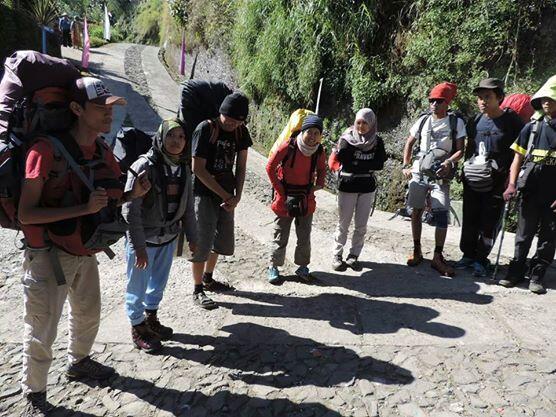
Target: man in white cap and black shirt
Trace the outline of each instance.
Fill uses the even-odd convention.
[[[234,210],[241,199],[245,178],[248,149],[252,144],[249,132],[244,124],[248,115],[249,99],[240,92],[234,92],[225,98],[219,110],[220,114],[218,118],[201,122],[193,134],[192,150],[194,181],[195,209],[198,231],[198,239],[197,246],[192,258],[192,268],[195,287],[193,297],[195,303],[204,309],[212,309],[217,307],[215,302],[204,293],[204,289],[211,291],[225,291],[233,288],[228,285],[214,280],[212,276],[219,255],[229,256],[233,254],[235,245],[234,226]]]
[[[68,327],[68,365],[65,372],[68,378],[106,379],[114,374],[114,369],[100,364],[89,356],[99,327],[101,302],[98,265],[95,252],[84,245],[81,231],[92,217],[110,204],[115,207],[124,202],[144,195],[151,185],[141,172],[137,185],[127,193],[123,193],[123,184],[119,183],[120,169],[109,147],[98,136],[111,130],[113,105],[126,105],[126,99],[112,95],[100,79],[85,77],[76,80],[72,86],[70,108],[76,120],[68,131],[56,133],[59,144],[50,138],[37,136],[26,155],[25,172],[19,205],[18,218],[24,232],[26,242],[23,285],[24,299],[24,337],[22,383],[25,405],[22,417],[40,417],[46,415],[49,406],[46,400],[47,374],[53,359],[52,346],[57,334],[57,328],[65,301],[69,300]],[[97,187],[92,193],[72,170],[60,147],[65,149],[83,169],[88,171],[92,184],[103,181],[104,187]],[[68,152],[71,147],[76,153]]]

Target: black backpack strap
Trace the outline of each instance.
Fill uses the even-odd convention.
[[[316,167],[317,165],[318,159],[323,150],[323,147],[320,143],[317,149],[314,153],[311,158],[311,164],[309,182],[309,187],[313,186],[312,185],[312,182],[313,176],[316,171]]]
[[[531,130],[529,135],[526,153],[525,157],[529,157],[534,147],[537,134],[540,123],[538,120],[535,120],[531,122]]]
[[[417,131],[415,136],[416,140],[420,141],[422,133],[422,130],[425,124],[429,119],[432,116],[429,114],[425,114],[420,123]]]
[[[293,166],[295,159],[297,149],[296,141],[295,137],[291,137],[289,140],[288,145],[288,151],[285,156],[281,163],[282,166],[285,166],[287,161],[291,158],[291,160],[290,167],[294,167]]]
[[[210,135],[209,139],[209,143],[214,144],[217,138],[218,138],[219,132],[220,127],[216,120],[209,119],[208,122],[210,129],[211,134]]]

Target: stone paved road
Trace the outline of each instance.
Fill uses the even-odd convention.
[[[319,197],[319,209],[314,222],[313,256],[314,282],[306,285],[289,276],[280,286],[267,285],[264,275],[272,217],[267,207],[268,190],[262,169],[264,159],[252,153],[245,195],[236,213],[237,253],[219,264],[216,278],[230,281],[238,290],[231,293],[213,295],[221,307],[208,313],[195,308],[190,298],[192,284],[189,266],[182,258],[175,262],[161,312],[163,322],[172,325],[177,333],[159,355],[150,356],[133,349],[122,304],[125,285],[125,267],[122,244],[116,248],[117,258],[110,262],[100,254],[103,302],[101,329],[94,348],[96,357],[117,369],[119,375],[99,386],[90,381],[68,383],[62,375],[67,323],[62,319],[48,386],[49,399],[55,407],[53,416],[353,416],[468,417],[483,416],[556,416],[556,343],[555,290],[539,298],[520,288],[509,290],[493,286],[462,273],[452,280],[436,276],[427,263],[413,270],[403,265],[409,246],[408,224],[398,219],[388,223],[381,212],[371,219],[367,244],[363,256],[365,268],[362,272],[333,273],[329,267],[331,238],[334,228],[334,198],[324,192]],[[120,116],[147,130],[155,130],[160,115],[172,107],[178,90],[164,92],[163,70],[156,59],[156,48],[118,44],[105,47],[93,54],[94,69],[106,78],[113,90],[131,99],[126,113]],[[18,415],[20,404],[18,377],[21,365],[21,261],[14,234],[1,230],[0,260],[0,416]],[[451,229],[448,256],[457,257],[458,229]],[[555,288],[554,269],[550,270],[549,286]],[[424,237],[431,243],[432,231],[428,228]],[[294,265],[287,263],[285,272],[292,273]],[[154,73],[160,80],[149,82]]]

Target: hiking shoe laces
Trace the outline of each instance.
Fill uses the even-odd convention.
[[[132,339],[134,344],[137,349],[143,350],[147,353],[154,353],[158,351],[162,348],[162,344],[160,342],[160,337],[153,331],[150,328],[145,322],[140,324],[132,327]]]
[[[47,413],[52,409],[51,405],[46,401],[46,392],[39,392],[35,393],[30,393],[25,395],[24,398],[25,403],[24,408],[20,416],[23,417],[46,417]]]
[[[115,374],[115,370],[113,368],[103,365],[88,356],[78,362],[71,364],[69,364],[66,370],[66,376],[69,378],[89,378],[99,380],[103,380],[108,378]]]
[[[159,320],[156,313],[147,313],[145,321],[146,326],[154,333],[157,335],[160,340],[165,341],[171,339],[173,333],[173,329],[167,326],[162,325]]]
[[[273,283],[277,282],[280,278],[279,272],[278,268],[274,266],[269,266],[267,272],[267,278],[269,283]]]
[[[204,309],[209,310],[215,309],[219,306],[216,303],[203,292],[193,293],[193,300],[195,304]]]

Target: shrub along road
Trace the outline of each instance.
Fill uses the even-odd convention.
[[[237,253],[219,263],[215,278],[229,281],[237,288],[233,293],[213,295],[221,307],[208,313],[195,307],[191,301],[192,281],[187,261],[176,259],[160,313],[164,322],[174,327],[176,334],[159,355],[149,356],[132,348],[129,325],[124,313],[125,266],[122,241],[115,248],[118,257],[111,261],[99,254],[103,302],[101,328],[94,348],[98,359],[115,367],[120,375],[101,385],[65,381],[61,373],[65,358],[66,320],[62,319],[47,393],[56,407],[55,416],[75,415],[92,416],[413,416],[556,416],[556,349],[555,290],[540,298],[521,288],[509,290],[489,285],[463,273],[452,279],[440,278],[426,263],[413,270],[403,264],[411,245],[408,223],[398,219],[387,221],[388,213],[376,213],[369,222],[369,234],[363,255],[364,271],[337,273],[330,270],[332,236],[335,224],[334,197],[326,192],[319,193],[313,232],[313,263],[315,282],[309,285],[289,278],[280,286],[271,286],[265,280],[267,249],[273,217],[267,203],[269,190],[264,172],[264,158],[251,151],[246,189],[236,213]],[[157,48],[117,43],[92,51],[93,68],[115,93],[128,98],[129,106],[115,118],[121,123],[129,120],[144,130],[155,130],[160,120],[177,107],[179,90],[158,61]],[[20,399],[18,380],[21,362],[22,307],[21,252],[15,248],[16,234],[1,229],[0,315],[0,415],[17,415]],[[457,258],[458,228],[449,231],[448,257]],[[425,228],[425,247],[432,249],[432,230]],[[510,254],[513,236],[507,236],[504,254]],[[555,287],[554,269],[550,270],[549,288]],[[76,51],[65,49],[65,54],[78,59]],[[293,264],[288,261],[286,272],[293,273]]]

